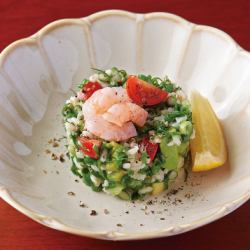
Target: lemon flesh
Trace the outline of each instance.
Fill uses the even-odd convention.
[[[226,144],[225,141],[220,123],[210,104],[208,100],[202,96],[197,92],[193,92],[191,96],[192,116],[195,132],[195,136],[190,143],[192,159],[192,171],[197,172],[202,171],[206,171],[218,167],[222,165],[226,162],[227,158]]]

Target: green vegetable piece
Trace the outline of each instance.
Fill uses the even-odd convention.
[[[108,76],[105,72],[103,73],[99,73],[98,76],[99,80],[103,82],[108,82],[110,79],[109,74]]]
[[[176,145],[170,146],[167,145],[167,141],[165,138],[161,141],[160,145],[160,149],[163,155],[163,159],[164,159],[163,163],[163,167],[168,169],[171,170],[176,169],[178,165],[179,161],[178,148]]]
[[[182,142],[181,145],[178,146],[178,152],[180,155],[184,155],[187,151],[189,147],[189,142]]]
[[[83,176],[82,179],[85,184],[89,186],[94,186],[92,182],[90,177],[90,173],[89,172],[85,172],[84,174],[83,172]]]
[[[111,173],[113,174],[108,175],[108,179],[115,182],[120,182],[122,177],[125,175],[125,171],[121,170],[119,171]]]
[[[176,104],[177,100],[175,96],[169,96],[167,100],[168,105],[170,106],[174,106]]]
[[[115,162],[110,162],[106,164],[106,170],[109,171],[115,171],[119,169],[118,163],[117,165]]]
[[[97,187],[93,185],[91,187],[93,191],[97,192],[101,192],[102,191],[102,187],[100,186]]]
[[[126,187],[130,188],[134,190],[139,190],[142,186],[142,182],[138,180],[136,180],[132,178],[128,175],[126,175],[122,177],[121,181],[122,185],[124,185]]]
[[[176,117],[180,117],[185,115],[187,113],[183,111],[174,110],[171,112],[166,114],[165,117],[165,121],[172,122],[174,121]]]
[[[131,200],[131,196],[126,192],[125,191],[121,191],[118,196],[120,198],[123,200]]]
[[[149,83],[151,83],[151,76],[147,76],[142,74],[140,74],[139,73],[138,78]]]
[[[190,136],[192,134],[193,128],[192,123],[189,121],[182,121],[179,127],[181,134]]]
[[[120,144],[117,143],[113,141],[109,143],[108,144],[114,149],[116,149],[120,147]]]
[[[70,104],[66,104],[63,106],[62,113],[63,117],[67,119],[74,117],[77,117],[77,113],[78,114],[76,110],[74,109],[73,105],[69,103]]]
[[[152,167],[151,168],[152,174],[154,174],[158,173],[161,168],[161,164],[159,163],[154,163]]]
[[[73,162],[71,168],[72,173],[76,175],[77,176],[82,177],[82,176],[79,172],[79,170]]]
[[[87,79],[83,79],[81,83],[77,86],[79,88],[77,89],[82,89],[84,85],[85,85],[90,81]]]
[[[188,100],[184,100],[181,105],[180,108],[181,111],[187,113],[191,113],[191,105],[189,101]]]
[[[143,164],[146,164],[147,162],[148,156],[146,152],[144,152],[146,151],[142,152],[141,156],[141,160]]]
[[[76,149],[74,145],[73,144],[69,144],[68,146],[68,150],[70,154],[70,155],[74,156],[76,152]]]
[[[171,83],[166,83],[164,80],[161,84],[162,88],[163,89],[167,91],[169,93],[173,92],[174,90],[174,85]]]
[[[110,162],[106,165],[106,169],[109,171],[115,171],[119,169],[122,166],[123,162],[127,159],[127,156],[125,148],[121,145],[115,142],[111,142],[109,143],[108,143],[104,146],[108,149],[111,149],[112,153],[111,152],[112,157],[111,158],[111,162]]]
[[[165,187],[165,183],[163,182],[156,182],[158,183],[153,183],[152,186],[153,190],[152,191],[152,195],[158,195],[164,191]]]
[[[111,188],[106,188],[106,191],[111,194],[115,196],[120,194],[121,192],[124,188],[125,187],[120,184],[117,184],[115,187]]]
[[[142,186],[143,185],[141,181],[133,179],[130,180],[132,181],[128,184],[128,188],[129,187],[133,189],[139,190]]]

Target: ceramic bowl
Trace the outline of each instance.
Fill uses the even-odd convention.
[[[222,217],[231,212],[249,199],[250,195],[250,142],[249,138],[250,110],[249,98],[250,90],[250,54],[239,47],[230,36],[221,31],[211,27],[196,25],[172,14],[164,13],[137,14],[121,11],[112,10],[97,13],[84,18],[59,20],[48,25],[31,37],[14,42],[3,51],[0,57],[0,196],[7,202],[21,212],[38,222],[52,228],[79,235],[111,240],[142,239],[160,237],[178,234],[194,229]],[[106,69],[113,66],[121,67],[132,73],[142,72],[161,76],[167,75],[174,81],[181,85],[188,94],[195,89],[199,91],[209,99],[222,124],[227,142],[229,157],[228,163],[223,167],[204,173],[190,174],[186,183],[182,179],[170,188],[171,193],[164,193],[161,197],[133,203],[122,201],[102,193],[95,193],[83,184],[71,173],[69,161],[64,156],[65,161],[56,158],[65,153],[65,142],[62,138],[64,132],[60,111],[65,100],[72,94],[70,90],[85,77],[90,75],[92,67]],[[93,216],[92,210],[96,211],[97,215]]]

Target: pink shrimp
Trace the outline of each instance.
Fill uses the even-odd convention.
[[[99,137],[105,140],[112,141],[121,141],[126,140],[137,135],[136,129],[135,128],[132,122],[128,122],[123,124],[121,127],[107,121],[100,115],[96,115],[96,116],[86,120],[85,122],[85,126],[90,132]]]
[[[103,114],[103,118],[106,120],[119,126],[121,126],[126,122],[131,121],[135,123],[137,125],[141,127],[145,124],[146,119],[148,115],[147,111],[142,108],[139,106],[133,103],[125,102],[127,103],[118,103],[113,105],[108,109],[106,113]]]
[[[119,87],[107,87],[97,91],[83,104],[82,109],[85,121],[85,127],[88,131],[101,138],[106,140],[113,141],[121,141],[126,140],[137,135],[137,133],[133,122],[139,126],[143,126],[146,120],[148,113],[144,109],[137,105],[133,103],[129,97],[128,97],[126,89]]]

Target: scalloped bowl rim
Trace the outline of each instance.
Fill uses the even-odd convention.
[[[0,185],[0,197],[6,202],[23,214],[37,222],[48,227],[61,231],[77,235],[100,239],[113,240],[132,240],[156,238],[180,234],[202,226],[214,221],[232,212],[250,199],[250,189],[244,194],[238,198],[225,203],[216,211],[208,216],[203,217],[188,224],[183,224],[177,227],[170,227],[163,230],[141,233],[133,233],[135,234],[103,231],[105,232],[93,232],[76,228],[69,226],[54,218],[42,215],[33,211],[16,201],[11,194],[7,187]],[[119,10],[104,10],[106,11],[101,11],[82,18],[74,18],[62,19],[51,22],[29,37],[17,40],[6,47],[0,54],[0,67],[10,52],[18,46],[22,44],[39,43],[39,40],[48,32],[62,25],[70,23],[79,24],[87,23],[88,24],[93,22],[105,16],[117,15],[120,16],[125,16],[136,20],[139,16],[143,16],[145,20],[157,18],[162,18],[179,22],[185,25],[189,25],[196,29],[209,31],[218,36],[222,37],[235,46],[238,52],[243,52],[249,56],[250,56],[250,52],[245,50],[229,35],[225,32],[219,29],[210,26],[194,24],[181,17],[174,14],[163,12],[155,12],[142,14]],[[250,180],[250,176],[246,177]]]

